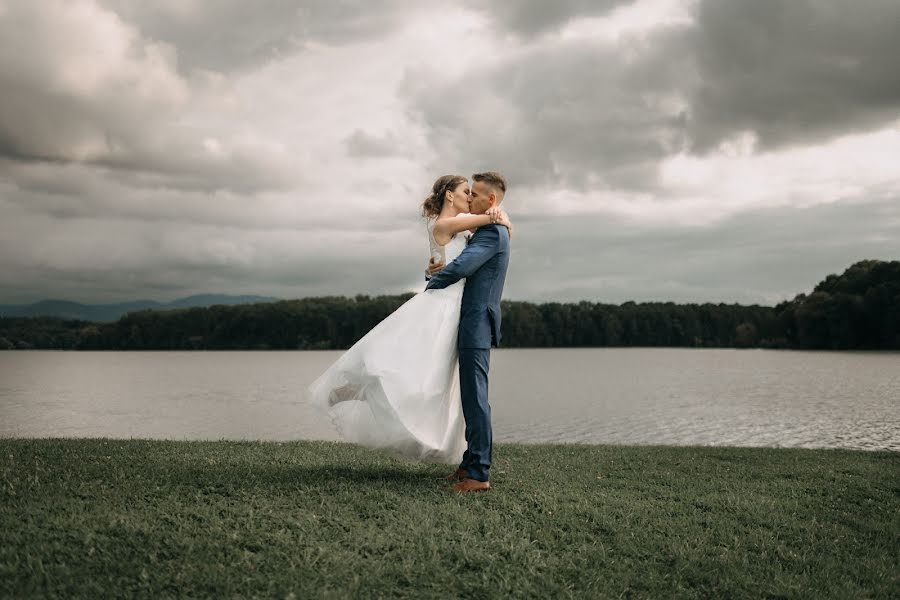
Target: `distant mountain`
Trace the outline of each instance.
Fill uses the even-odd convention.
[[[41,301],[26,305],[0,305],[0,317],[25,317],[50,316],[99,322],[112,322],[129,312],[148,309],[161,310],[196,307],[205,307],[219,304],[224,305],[233,305],[276,301],[280,298],[248,295],[200,294],[177,299],[167,303],[162,303],[151,300],[140,300],[118,303],[93,305],[54,299]]]

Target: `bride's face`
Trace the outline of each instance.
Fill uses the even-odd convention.
[[[469,205],[470,191],[468,182],[464,181],[457,185],[455,189],[448,193],[449,197],[447,198],[453,205],[457,212],[461,213],[465,213],[469,212]]]

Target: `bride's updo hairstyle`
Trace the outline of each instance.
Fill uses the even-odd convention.
[[[429,218],[435,218],[439,216],[443,207],[447,191],[452,191],[460,184],[468,180],[464,177],[459,175],[444,175],[436,180],[433,185],[431,195],[426,198],[423,204],[422,211],[423,216]]]

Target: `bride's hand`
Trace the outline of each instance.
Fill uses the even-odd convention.
[[[501,208],[497,206],[493,206],[485,211],[485,215],[490,216],[491,223],[495,223],[501,218],[501,214],[505,214]]]
[[[435,262],[434,256],[429,259],[429,263],[426,269],[426,274],[429,278],[433,276],[444,268],[445,263],[442,261]]]

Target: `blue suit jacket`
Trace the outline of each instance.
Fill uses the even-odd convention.
[[[461,254],[430,279],[425,289],[442,289],[462,279],[466,279],[461,308],[458,339],[458,348],[488,348],[499,345],[501,338],[501,312],[500,303],[509,261],[509,234],[506,227],[499,225],[486,225],[477,230]]]

